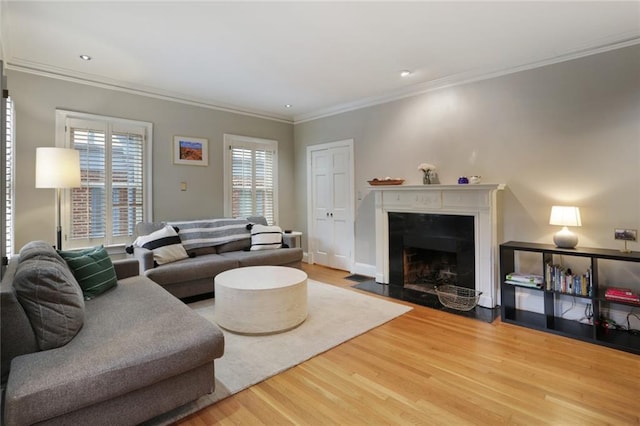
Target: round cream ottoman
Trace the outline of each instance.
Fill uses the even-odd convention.
[[[307,274],[299,269],[279,266],[255,266],[233,269],[219,274],[214,278],[215,296],[215,320],[219,326],[233,332],[245,334],[265,334],[281,332],[294,328],[303,322],[307,316]]]

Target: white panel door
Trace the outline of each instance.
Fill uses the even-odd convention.
[[[332,237],[333,232],[331,228],[332,224],[330,220],[331,201],[330,166],[330,156],[328,150],[312,151],[312,188],[313,210],[313,257],[315,262],[327,266],[331,263],[330,258],[331,255]]]
[[[349,149],[346,147],[335,148],[330,150],[330,156],[332,161],[331,184],[332,207],[330,213],[330,219],[332,223],[333,242],[332,247],[332,257],[329,266],[337,269],[350,270],[351,266],[351,255],[353,235],[352,234],[352,220],[351,207],[353,203],[349,184],[350,160]]]
[[[311,151],[311,205],[313,214],[311,224],[312,228],[310,233],[312,244],[313,262],[338,269],[350,270],[352,266],[353,236],[353,207],[352,148],[348,146],[336,146],[331,143],[329,148],[316,148]]]

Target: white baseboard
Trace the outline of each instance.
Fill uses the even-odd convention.
[[[360,263],[354,263],[351,273],[365,276],[374,277],[376,276],[376,269],[375,265],[372,265]]]
[[[351,268],[350,273],[352,274],[356,274],[365,276],[372,277],[372,278],[376,276],[376,269],[375,265],[371,265],[362,263],[354,263]],[[303,257],[302,261],[309,264],[308,259],[309,261],[308,253],[303,253]]]

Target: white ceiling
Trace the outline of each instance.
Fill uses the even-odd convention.
[[[0,1],[2,55],[7,68],[91,83],[292,122],[297,122],[453,84],[503,74],[640,42],[640,2],[355,2],[241,2],[129,1],[109,2],[87,1]],[[398,74],[404,69],[414,71],[407,79]],[[88,62],[79,59],[81,53],[94,57]]]

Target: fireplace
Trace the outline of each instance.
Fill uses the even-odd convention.
[[[501,219],[498,194],[506,187],[501,184],[483,184],[470,185],[404,185],[375,188],[375,205],[376,250],[375,282],[387,285],[391,290],[413,285],[424,286],[437,284],[439,280],[455,281],[455,285],[466,287],[482,292],[478,302],[479,306],[493,308],[499,304],[498,285],[498,242],[501,238]],[[412,260],[420,261],[421,266],[413,266]],[[399,244],[401,249],[395,250]]]
[[[475,263],[474,216],[413,213],[399,213],[389,212],[388,216],[389,242],[389,269],[390,277],[389,284],[419,291],[432,292],[434,286],[449,284],[475,289]]]

